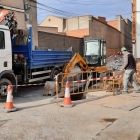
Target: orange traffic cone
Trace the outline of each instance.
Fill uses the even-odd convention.
[[[13,104],[13,98],[12,91],[12,87],[13,86],[9,85],[7,91],[8,91],[7,98],[6,105],[4,109],[4,112],[8,112],[6,113],[11,112],[12,112],[17,110],[18,109],[14,107]]]
[[[114,60],[117,60],[117,57],[116,54]]]
[[[65,88],[65,96],[64,100],[63,105],[60,106],[64,107],[73,107],[75,105],[72,104],[70,96],[69,83],[67,81]]]

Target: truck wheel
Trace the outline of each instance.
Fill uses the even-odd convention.
[[[59,74],[59,70],[55,69],[52,73],[51,78],[52,81],[55,81],[54,76],[55,78],[55,75]]]
[[[0,101],[5,101],[7,96],[7,91],[8,85],[12,85],[12,83],[7,79],[4,78],[0,79]]]

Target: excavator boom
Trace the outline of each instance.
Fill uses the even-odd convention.
[[[70,73],[73,68],[77,63],[78,65],[82,72],[83,71],[92,71],[90,70],[96,71],[103,70],[107,70],[107,69],[106,65],[105,67],[100,66],[102,67],[89,67],[85,60],[83,58],[79,53],[75,53],[75,54],[71,60],[70,61],[70,62],[65,65],[64,70],[65,74],[62,79],[61,83],[61,87],[62,87],[65,79],[68,73]]]
[[[86,71],[88,68],[88,66],[84,59],[81,57],[79,53],[75,53],[75,54],[68,64],[66,65],[65,69],[65,73],[70,73],[73,68],[76,64],[78,64],[81,70],[82,71]]]

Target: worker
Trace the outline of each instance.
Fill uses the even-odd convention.
[[[128,52],[126,48],[124,47],[121,48],[122,55],[123,53],[124,63],[121,69],[121,70],[125,70],[124,79],[124,87],[122,93],[123,94],[128,94],[128,83],[130,82],[134,88],[136,90],[132,92],[136,93],[140,93],[140,90],[137,84],[134,80],[133,77],[134,72],[135,74],[136,68],[136,62],[132,54]]]

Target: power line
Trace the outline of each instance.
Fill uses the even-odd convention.
[[[36,8],[49,12],[60,15],[63,15],[58,13],[56,12],[52,12],[54,11],[49,10],[39,7],[31,5],[29,6]],[[74,18],[78,18],[82,20],[86,20],[88,21],[92,20],[86,17],[72,17]],[[116,16],[114,15],[110,15],[108,16],[104,16],[107,17]],[[129,13],[127,14],[120,14],[123,15],[128,15],[133,13]],[[63,16],[65,16],[64,14]],[[68,18],[67,16],[66,18]]]
[[[48,9],[54,11],[52,12],[56,12],[64,15],[64,14],[68,16],[79,16],[81,14],[77,14],[68,12],[54,8],[43,4],[35,1],[33,0],[29,0],[44,7]]]
[[[64,11],[51,7],[35,1],[33,0],[29,0],[40,5],[48,9],[45,9],[38,7],[37,8],[50,12],[60,15],[66,16],[67,17],[71,17],[80,16],[80,14],[74,13],[72,13]],[[129,13],[127,14],[119,14],[122,15],[128,15],[133,13]],[[116,16],[114,15],[110,15],[108,16],[104,16],[107,17]],[[128,1],[130,0],[126,0]],[[122,0],[122,2],[123,2],[123,1]],[[67,15],[67,13],[68,13],[68,14]]]
[[[29,5],[32,7],[36,8],[49,12],[63,16],[64,16],[68,17],[69,16],[64,13],[54,12],[56,11],[45,9],[37,6]]]
[[[45,7],[45,9],[40,7],[38,7],[31,5],[30,6],[43,10],[45,10],[45,11],[53,13],[58,15],[65,16],[67,18],[75,16],[73,17],[76,18],[84,20],[90,20],[92,19],[88,19],[91,17],[87,18],[88,17],[80,17],[80,15],[73,13],[72,14],[72,15],[66,13],[70,13],[68,12],[67,12],[57,9],[43,4],[35,1],[33,0],[29,0],[40,5],[44,7]],[[108,16],[104,16],[107,17],[116,16],[114,15],[110,15]],[[130,13],[126,14],[120,14],[122,15],[126,15],[131,14],[133,13]],[[74,17],[77,16],[78,15],[78,17]],[[47,8],[49,7],[49,9]]]
[[[59,13],[51,11],[51,10],[44,9],[40,7],[29,5],[32,7],[36,8],[47,11],[47,12],[56,13],[54,14],[59,14]],[[74,18],[78,18],[84,20],[88,20],[88,21],[92,20],[86,17],[71,17]],[[107,16],[103,16],[105,17],[109,17],[114,16],[116,15],[111,15]],[[127,14],[119,14],[122,15],[128,15],[133,13],[129,13]],[[70,17],[65,17],[68,18]],[[64,14],[64,16],[65,16],[65,15]]]
[[[128,15],[133,13],[128,13],[126,14],[117,14],[120,15]],[[116,16],[114,15],[110,15],[108,16],[104,16],[107,17]]]
[[[48,8],[49,7],[50,10],[47,9],[44,9],[36,6],[32,6],[32,5],[30,5],[31,7],[38,8],[47,11],[47,12],[51,12],[56,14],[60,14],[61,13],[61,14],[66,14],[61,12],[65,12],[66,11],[58,10],[58,9],[47,6],[46,5],[39,3],[33,0],[29,0],[33,2],[37,3],[45,7],[47,7]],[[127,37],[126,35],[121,32],[122,34],[129,39],[132,40],[132,38]],[[74,18],[80,18],[80,17],[74,17]],[[69,13],[69,12],[66,12],[66,13]],[[86,20],[86,19],[83,19],[83,20]],[[123,14],[121,14],[122,16]],[[74,13],[71,13],[74,14]],[[130,14],[130,13],[127,13]],[[128,1],[128,0],[127,1]],[[58,10],[58,11],[57,11]],[[58,12],[59,11],[59,12]],[[125,14],[126,15],[126,14]],[[111,15],[112,16],[112,15]],[[106,16],[107,17],[107,16]],[[109,16],[108,17],[109,17]],[[89,20],[89,19],[88,19]]]
[[[58,13],[50,11],[51,10],[44,9],[36,6],[30,5],[32,7],[36,8],[47,11],[47,12],[51,12],[52,13],[58,14]],[[72,18],[77,18],[77,19],[90,21],[91,19],[84,17],[86,18],[82,17],[74,17]],[[68,17],[63,17],[66,18],[70,18]],[[64,15],[63,14],[63,16],[64,16]]]
[[[131,0],[120,1],[122,2],[110,3],[86,3],[74,2],[70,2],[62,0],[57,0],[57,1],[65,3],[73,4],[84,5],[90,5],[88,6],[93,5],[109,5],[120,4],[124,2],[130,1]]]

